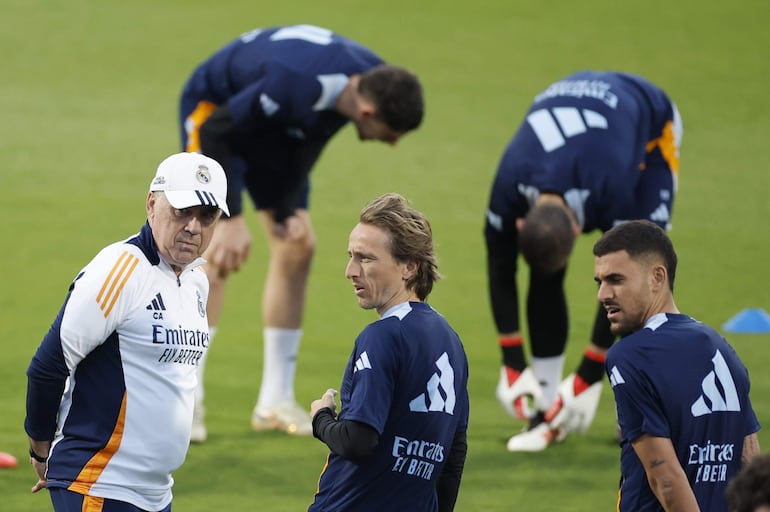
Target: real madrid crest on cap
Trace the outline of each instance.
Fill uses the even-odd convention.
[[[164,192],[169,202],[174,208],[181,209],[197,206],[216,206],[229,216],[229,210],[226,203],[227,193],[227,177],[221,165],[213,159],[202,154],[190,152],[184,152],[172,155],[163,160],[158,167],[155,177],[150,186],[150,191],[160,191]]]
[[[211,176],[208,169],[205,165],[199,165],[196,173],[196,177],[199,182],[206,184],[211,181]]]

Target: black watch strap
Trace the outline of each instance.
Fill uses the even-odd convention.
[[[46,463],[48,459],[48,457],[43,457],[39,456],[30,446],[29,451],[29,455],[36,461],[40,463]]]

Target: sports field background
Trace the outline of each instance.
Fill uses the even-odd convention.
[[[102,246],[136,232],[143,222],[145,192],[159,160],[178,150],[177,99],[182,84],[196,64],[233,37],[254,27],[296,23],[316,23],[361,41],[389,61],[416,70],[424,84],[428,107],[424,125],[393,148],[359,141],[348,126],[331,142],[314,172],[311,209],[318,238],[296,388],[299,401],[307,405],[329,387],[337,387],[356,333],[376,315],[359,309],[343,272],[348,234],[363,203],[384,192],[400,191],[432,219],[444,279],[434,290],[429,301],[450,320],[464,341],[470,362],[471,417],[468,458],[457,508],[462,511],[592,511],[614,509],[618,476],[618,448],[613,445],[614,405],[608,385],[591,432],[539,454],[509,454],[504,442],[523,425],[507,418],[493,397],[500,361],[486,293],[482,228],[487,196],[499,156],[535,94],[553,81],[577,69],[614,69],[642,74],[668,91],[682,112],[685,127],[679,193],[674,206],[672,235],[680,256],[676,295],[680,310],[717,327],[745,307],[770,308],[770,188],[768,148],[770,105],[766,92],[770,77],[770,5],[765,0],[649,2],[497,0],[466,2],[393,0],[376,4],[346,0],[271,2],[5,0],[0,15],[0,184],[0,263],[4,274],[0,294],[0,449],[17,455],[20,467],[0,470],[0,511],[50,510],[48,496],[28,494],[36,478],[27,463],[23,425],[26,365],[60,306],[72,277]],[[310,501],[327,451],[318,440],[250,432],[248,418],[257,396],[262,354],[259,312],[266,253],[261,234],[254,228],[255,246],[250,265],[232,280],[226,311],[207,366],[208,443],[191,448],[186,464],[176,473],[174,510],[184,512],[219,510],[303,511]],[[572,317],[566,371],[574,369],[587,338],[595,305],[590,248],[595,235],[579,241],[567,280]],[[770,335],[728,335],[749,369],[753,381],[752,398],[761,423],[770,427]],[[762,430],[759,441],[770,450],[770,436]]]

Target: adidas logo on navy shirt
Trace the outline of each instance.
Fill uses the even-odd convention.
[[[698,417],[718,411],[732,411],[736,412],[741,410],[740,403],[735,385],[728,366],[724,358],[718,349],[712,359],[714,366],[714,370],[708,373],[703,380],[701,385],[703,393],[691,406],[691,412],[693,416]]]
[[[670,219],[670,212],[665,204],[660,204],[650,215],[650,220],[657,222],[668,222]]]
[[[361,370],[368,369],[372,369],[371,363],[370,363],[367,352],[365,350],[357,359],[354,364],[354,373],[355,373]]]
[[[626,383],[622,376],[617,366],[613,366],[610,373],[610,383],[613,388],[618,385]]]
[[[280,105],[271,98],[266,94],[262,93],[259,98],[261,106],[266,117],[271,117],[280,109]]]
[[[411,412],[444,412],[452,415],[454,409],[456,398],[454,388],[454,371],[449,361],[448,355],[445,351],[434,364],[438,367],[438,372],[433,374],[427,383],[427,392],[419,395],[410,402],[409,407]]]

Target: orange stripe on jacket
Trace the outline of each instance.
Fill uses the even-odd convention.
[[[187,143],[185,149],[188,152],[201,152],[200,135],[200,127],[211,115],[219,106],[209,101],[200,101],[193,112],[186,118],[184,127],[187,135]]]
[[[676,144],[676,140],[673,125],[673,121],[669,120],[664,127],[661,136],[648,142],[646,148],[647,153],[651,152],[657,147],[659,147],[664,159],[668,164],[673,173],[678,177],[679,173],[679,149]]]
[[[139,260],[133,256],[132,258],[131,265],[126,274],[120,283],[115,293],[109,306],[104,313],[105,318],[108,316],[115,304],[126,283],[132,274],[137,265]]]
[[[81,512],[103,512],[104,502],[104,498],[98,497],[88,496],[84,496]]]
[[[120,256],[107,277],[96,299],[100,309],[104,311],[104,318],[108,316],[115,304],[125,284],[138,264],[138,258],[130,254],[126,251]]]
[[[120,256],[108,275],[96,299],[96,302],[101,302],[104,293],[108,285],[111,281],[114,274],[116,270],[120,265],[124,258],[130,254],[127,252],[123,252]]]
[[[121,443],[124,431],[127,395],[124,391],[120,412],[113,432],[105,447],[95,454],[84,467],[74,481],[67,489],[71,491],[86,495],[89,493],[92,486],[97,480],[114,454],[115,454]]]

